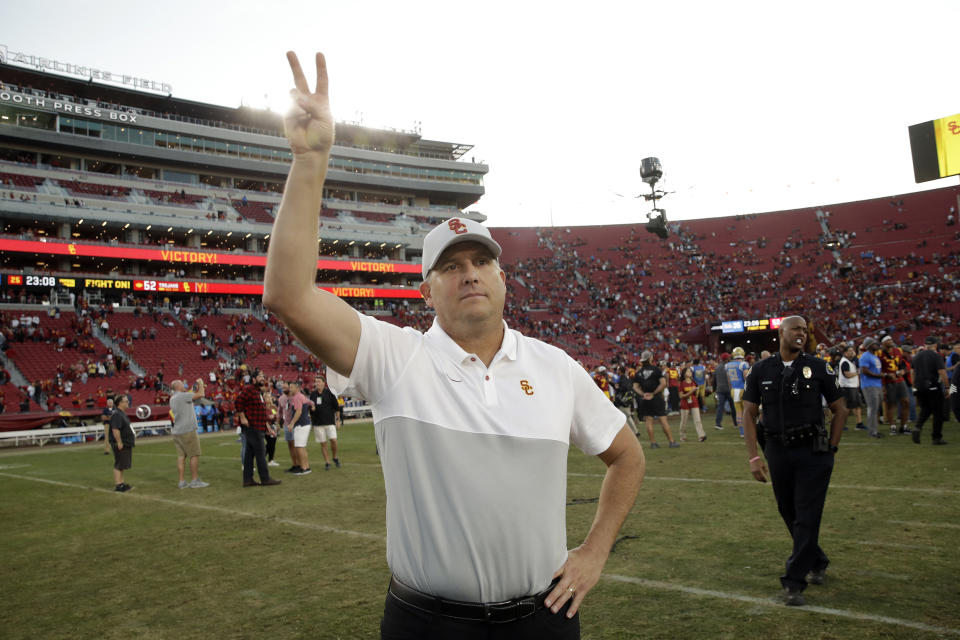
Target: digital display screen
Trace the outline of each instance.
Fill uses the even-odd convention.
[[[722,333],[736,333],[743,332],[743,321],[739,320],[733,321],[722,321]]]
[[[0,251],[42,254],[147,260],[179,264],[203,264],[254,266],[266,266],[266,257],[261,255],[225,253],[201,250],[181,249],[117,247],[101,245],[51,241],[51,242],[28,240],[0,239]],[[402,273],[421,274],[421,268],[417,263],[376,261],[356,259],[352,260],[318,259],[317,268],[323,270],[356,271],[379,273]]]
[[[960,113],[951,116],[913,125],[908,128],[915,178],[918,183],[960,174]]]
[[[226,283],[195,281],[143,280],[132,280],[108,278],[68,278],[45,275],[6,274],[0,280],[8,286],[42,287],[47,288],[53,287],[97,289],[152,293],[188,293],[213,294],[262,295],[263,291],[262,283],[247,284],[243,283]],[[420,299],[421,295],[418,289],[390,287],[336,286],[322,286],[318,288],[343,298],[397,298]]]
[[[74,288],[76,285],[76,279],[72,278],[65,278],[48,275],[37,275],[9,274],[3,277],[3,282],[9,286],[18,286],[48,288],[59,286],[67,288]]]
[[[778,330],[783,319],[779,317],[777,318],[767,318],[743,320],[722,321],[720,326],[722,333],[739,333],[757,331]]]

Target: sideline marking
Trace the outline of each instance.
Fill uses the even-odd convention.
[[[619,575],[615,574],[602,574],[606,579],[620,582],[638,585],[654,589],[681,592],[686,594],[732,600],[758,605],[782,608],[798,612],[804,612],[829,615],[856,620],[873,622],[910,628],[927,632],[956,635],[960,635],[960,629],[941,627],[891,617],[809,605],[798,607],[789,607],[770,598],[763,598],[681,585],[665,582]]]
[[[770,607],[780,607],[794,611],[816,613],[910,628],[935,633],[956,635],[960,636],[960,629],[933,626],[922,623],[885,616],[815,606],[789,607],[770,598],[763,598],[681,585],[665,582],[605,573],[600,575],[609,580],[643,586],[649,588],[738,601]],[[385,536],[308,523],[285,518],[278,518],[221,507],[173,500],[138,493],[126,493],[127,499],[137,499],[243,517],[285,524],[309,529],[367,539],[386,544]],[[109,494],[116,494],[113,490],[29,476],[0,472],[0,476],[43,483],[58,486],[88,490]]]

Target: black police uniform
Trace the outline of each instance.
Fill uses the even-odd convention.
[[[783,586],[792,590],[803,590],[806,586],[806,574],[811,571],[825,569],[830,561],[818,544],[819,529],[828,486],[834,463],[834,452],[829,449],[829,438],[824,427],[821,395],[829,405],[841,397],[834,374],[824,360],[802,353],[788,366],[784,365],[781,355],[777,354],[756,363],[747,379],[743,399],[762,406],[762,417],[757,426],[757,436],[765,454],[779,511],[793,539],[793,551],[786,563],[786,572],[780,579]]]

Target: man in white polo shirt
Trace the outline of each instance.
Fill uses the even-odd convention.
[[[498,263],[501,248],[481,224],[457,217],[438,226],[424,238],[421,293],[437,317],[425,335],[409,328],[402,329],[355,311],[339,298],[314,287],[317,257],[316,228],[333,134],[324,58],[317,56],[318,91],[311,93],[294,54],[287,54],[294,72],[296,108],[285,118],[285,130],[295,156],[272,234],[265,277],[264,303],[328,366],[328,382],[335,393],[365,398],[372,408],[387,497],[387,561],[393,573],[380,630],[385,637],[470,638],[492,623],[515,638],[579,638],[578,608],[599,577],[616,536],[633,504],[644,472],[643,452],[624,419],[578,364],[558,349],[510,330],[503,320],[506,278]],[[570,442],[608,464],[595,520],[583,544],[568,552],[565,527],[566,465]]]

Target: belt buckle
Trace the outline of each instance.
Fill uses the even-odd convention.
[[[533,614],[536,610],[535,597],[528,597],[513,601],[509,601],[501,603],[484,604],[484,616],[487,621],[491,623],[503,623],[515,621]]]

